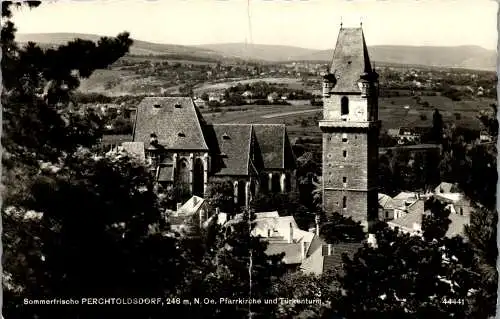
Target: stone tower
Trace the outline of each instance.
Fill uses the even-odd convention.
[[[337,212],[362,222],[366,230],[377,219],[378,209],[377,175],[378,159],[378,140],[380,125],[378,118],[378,74],[372,69],[362,28],[345,28],[341,26],[333,56],[331,67],[323,77],[323,119],[319,124],[323,134],[323,208],[328,213]]]

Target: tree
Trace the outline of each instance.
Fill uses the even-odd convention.
[[[432,136],[435,143],[439,143],[442,141],[443,131],[443,126],[444,126],[443,122],[442,115],[440,114],[438,109],[435,109],[433,115],[433,116]]]
[[[382,223],[375,232],[377,243],[375,247],[366,245],[362,248],[351,258],[344,256],[344,274],[339,276],[339,280],[343,293],[333,300],[332,307],[336,313],[348,318],[384,318],[388,317],[401,318],[421,318],[425,316],[439,317],[468,318],[464,311],[464,306],[448,305],[442,301],[449,299],[463,300],[469,291],[478,288],[477,276],[469,271],[473,264],[473,254],[469,246],[459,236],[451,239],[446,238],[430,241],[393,230]]]
[[[234,192],[234,188],[231,180],[223,178],[212,178],[209,182],[206,192],[206,199],[209,205],[211,211],[214,212],[218,208],[223,212],[231,215],[235,213]]]
[[[450,211],[445,207],[446,205],[435,199],[431,198],[426,201],[424,205],[424,209],[427,213],[422,218],[422,229],[424,238],[428,240],[439,239],[444,237],[449,227],[451,220],[449,219]]]
[[[333,298],[338,292],[339,288],[334,273],[327,273],[319,275],[308,274],[298,271],[291,273],[287,273],[276,281],[274,285],[275,295],[284,298],[298,300],[308,300],[310,301],[321,300],[323,304],[308,304],[278,303],[277,312],[280,318],[326,318],[330,311],[327,301]]]
[[[320,235],[326,242],[332,244],[342,242],[362,242],[365,238],[365,234],[362,227],[360,222],[356,222],[350,217],[345,217],[338,213],[334,213],[328,214],[323,212],[321,220]]]
[[[58,298],[65,295],[74,298],[95,296],[131,297],[136,296],[173,296],[182,274],[182,261],[176,248],[175,239],[170,237],[153,189],[153,180],[146,168],[124,155],[97,156],[89,151],[83,150],[66,159],[62,165],[46,169],[26,187],[30,193],[25,200],[9,207],[5,212],[4,227],[6,245],[4,260],[7,266],[4,270],[9,276],[12,286],[20,289],[6,291],[4,307],[5,314],[15,317],[29,310],[42,318],[48,315],[43,308],[22,308],[22,298]],[[75,317],[83,311],[98,311],[90,309],[59,307],[60,314],[67,318]],[[38,212],[39,217],[29,222],[29,234],[18,231],[23,227],[28,211]],[[19,239],[30,244],[27,250],[19,250]],[[121,309],[111,307],[115,312]],[[50,318],[55,314],[51,311]]]
[[[496,311],[498,282],[498,275],[496,267],[498,255],[497,242],[497,229],[498,215],[496,211],[487,209],[483,207],[476,209],[471,217],[471,223],[465,227],[466,235],[474,252],[475,260],[474,268],[479,274],[480,288],[471,297],[469,301],[471,305],[470,312],[470,318],[487,318],[494,315]]]
[[[275,296],[271,285],[277,278],[283,275],[284,269],[281,262],[283,255],[268,256],[265,252],[268,244],[258,237],[251,236],[251,230],[254,225],[252,221],[254,217],[249,211],[245,211],[240,219],[235,219],[228,225],[222,227],[215,225],[215,242],[206,252],[201,261],[196,263],[201,266],[195,269],[195,273],[186,277],[190,283],[184,286],[190,290],[183,294],[195,297],[205,296],[216,300],[217,304],[205,305],[201,308],[191,307],[187,310],[189,317],[230,318],[248,318],[250,311],[253,318],[268,318],[274,311],[275,305],[263,305],[263,299],[271,299]],[[246,300],[250,298],[261,300],[261,304],[252,304],[249,308],[249,304],[224,304],[219,302],[223,298],[231,299],[242,298]]]

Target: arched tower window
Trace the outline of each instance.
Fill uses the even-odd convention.
[[[349,114],[349,101],[348,97],[345,96],[341,98],[341,115],[345,115]]]
[[[344,209],[347,208],[347,198],[348,197],[344,196],[343,195],[342,206]]]

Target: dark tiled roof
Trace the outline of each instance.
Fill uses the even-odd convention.
[[[332,245],[333,250],[331,255],[327,256],[324,256],[323,265],[323,272],[339,270],[342,268],[342,255],[345,254],[350,258],[364,245],[361,243],[341,243],[339,244]]]
[[[277,255],[282,253],[286,253],[285,254],[282,261],[286,264],[300,264],[302,261],[302,253],[301,251],[302,247],[302,243],[269,243],[265,253],[270,256],[273,255]]]
[[[159,167],[158,181],[161,182],[173,182],[174,180],[174,169],[172,164],[170,164],[168,165]]]
[[[269,169],[284,169],[285,160],[284,156],[285,150],[285,143],[287,142],[286,127],[284,124],[253,124],[254,130],[263,160],[264,168]]]
[[[337,79],[337,83],[332,92],[355,92],[359,94],[360,90],[357,83],[363,73],[371,71],[371,66],[365,41],[362,29],[360,28],[341,28],[338,37],[332,61],[330,73],[335,73]]]
[[[252,135],[252,126],[248,124],[215,124],[206,126],[205,133],[210,149],[213,154],[213,165],[214,175],[218,176],[237,175],[248,175],[250,172],[250,151]]]
[[[160,144],[167,149],[202,150],[208,150],[200,123],[203,120],[197,111],[192,99],[187,97],[145,97],[137,108],[136,121],[134,131],[134,141],[144,142],[148,146],[150,142],[150,134],[155,133]]]

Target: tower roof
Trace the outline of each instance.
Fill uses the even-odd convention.
[[[361,27],[357,28],[343,28],[341,27],[334,52],[330,70],[330,72],[335,74],[337,84],[332,91],[340,93],[359,92],[358,84],[357,83],[363,73],[371,73],[372,70],[367,47],[365,41],[363,31]]]

